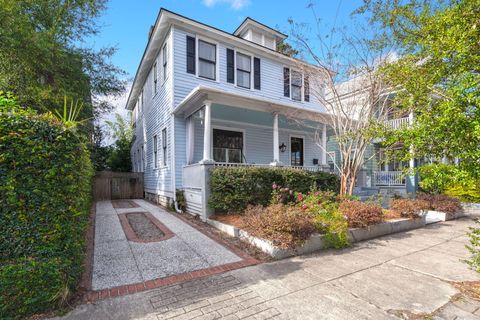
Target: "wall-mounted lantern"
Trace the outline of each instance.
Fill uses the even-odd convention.
[[[282,142],[282,143],[279,147],[279,148],[282,153],[286,151],[287,146]]]

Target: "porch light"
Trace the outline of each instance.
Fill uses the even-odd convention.
[[[279,147],[279,148],[282,153],[286,151],[287,146],[282,142],[282,143]]]

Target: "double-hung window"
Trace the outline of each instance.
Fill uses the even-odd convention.
[[[163,80],[166,80],[167,76],[167,65],[168,59],[167,48],[167,44],[165,43],[162,50],[163,68]]]
[[[292,100],[299,101],[303,100],[302,99],[302,73],[297,71],[292,70],[291,73],[291,86]]]
[[[158,160],[158,151],[157,140],[157,136],[156,134],[153,138],[153,145],[154,161],[154,168],[157,168]]]
[[[237,53],[236,65],[237,73],[237,85],[240,87],[246,88],[250,89],[251,85],[251,57],[243,54],[241,53]]]
[[[239,131],[233,131],[217,129],[213,129],[213,157],[216,162],[233,163],[242,163],[244,158],[243,149],[243,132]]]
[[[162,131],[162,150],[163,162],[163,166],[167,166],[167,130],[165,127]]]
[[[216,80],[216,45],[206,42],[202,40],[198,40],[198,53],[199,65],[198,76],[212,80]]]

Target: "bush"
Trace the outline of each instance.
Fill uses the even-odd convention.
[[[461,209],[461,205],[459,200],[445,195],[437,194],[433,195],[427,194],[422,194],[418,196],[418,200],[423,200],[429,203],[429,210],[439,211],[452,214],[457,212]]]
[[[226,168],[218,167],[211,170],[210,183],[210,189],[211,193],[209,201],[210,207],[219,211],[228,212],[243,212],[248,205],[261,205],[265,206],[270,203],[272,196],[272,185],[275,183],[291,190],[305,193],[315,185],[321,190],[328,190],[338,192],[339,188],[339,181],[338,177],[332,174],[323,172],[311,172],[290,168],[270,168],[244,167]]]
[[[383,211],[381,207],[375,204],[371,203],[365,203],[360,201],[350,200],[346,200],[341,203],[339,209],[346,219],[349,227],[354,228],[362,228],[366,227],[370,225],[381,223],[383,220]]]
[[[476,219],[475,222],[477,226],[478,227],[470,227],[470,232],[468,233],[469,239],[469,245],[466,246],[470,253],[471,253],[471,257],[466,261],[470,266],[471,268],[477,272],[480,272],[480,229],[478,226],[480,223],[478,219]]]
[[[243,220],[245,229],[252,235],[271,241],[277,247],[285,249],[294,248],[302,244],[316,231],[311,216],[305,211],[298,207],[280,204],[273,204],[265,207],[259,205],[255,206],[249,206],[245,212],[245,216]]]
[[[390,209],[394,211],[401,216],[407,218],[417,218],[422,210],[429,210],[430,206],[429,202],[424,200],[418,199],[410,199],[398,198],[396,199],[392,199],[390,203]]]
[[[327,247],[342,248],[348,245],[348,238],[347,233],[348,229],[348,225],[345,218],[338,209],[339,197],[332,192],[309,191],[306,195],[299,193],[296,194],[295,199],[297,206],[304,210],[313,217],[316,229],[319,233],[324,234],[324,240]]]
[[[457,198],[463,201],[472,202],[480,202],[480,181],[467,172],[454,165],[446,164],[430,164],[419,167],[420,180],[419,184],[421,189],[427,193],[436,194],[441,194],[443,193],[449,196]]]
[[[47,311],[62,301],[65,292],[75,287],[81,274],[84,252],[84,240],[91,200],[91,178],[93,174],[88,150],[82,137],[73,129],[67,129],[56,119],[48,115],[39,115],[30,110],[19,108],[12,99],[8,99],[0,95],[0,182],[0,270],[0,298],[2,314],[0,318],[6,317],[19,318],[36,312]],[[17,297],[12,296],[13,292],[22,293]]]

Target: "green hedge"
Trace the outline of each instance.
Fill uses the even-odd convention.
[[[88,150],[84,139],[72,129],[67,129],[54,117],[46,115],[39,115],[32,111],[19,108],[13,100],[0,95],[0,182],[0,282],[0,318],[20,318],[38,312],[47,311],[62,302],[66,292],[76,287],[82,271],[85,233],[91,201],[91,180],[93,173]]]
[[[311,172],[297,169],[287,168],[242,167],[226,168],[219,167],[211,170],[210,183],[210,193],[209,203],[210,207],[222,212],[243,212],[248,205],[266,205],[270,202],[272,191],[272,184],[275,183],[283,187],[287,187],[298,192],[306,192],[315,186],[321,190],[338,192],[339,188],[339,180],[337,176],[329,173],[321,172]]]

